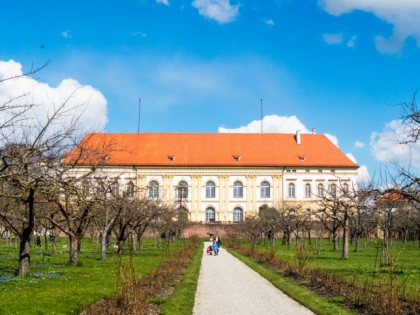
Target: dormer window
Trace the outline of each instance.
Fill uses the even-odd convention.
[[[233,157],[236,161],[240,161],[241,157],[240,155],[233,155]]]
[[[299,160],[303,162],[304,160],[305,162],[306,157],[307,156],[299,156]]]
[[[174,161],[175,160],[175,156],[173,155],[168,155],[168,159],[171,161]]]

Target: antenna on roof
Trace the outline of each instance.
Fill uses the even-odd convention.
[[[141,98],[139,98],[138,109],[138,134],[140,131],[140,119],[141,103]]]
[[[263,100],[261,97],[260,102],[261,119],[261,133],[263,133]]]

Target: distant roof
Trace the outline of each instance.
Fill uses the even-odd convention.
[[[295,134],[268,133],[264,134],[248,133],[90,133],[85,136],[79,146],[95,150],[102,150],[103,165],[163,166],[183,166],[246,167],[271,167],[276,166],[305,167],[359,168],[356,164],[352,161],[335,145],[324,134],[301,134],[301,144],[297,144]],[[65,160],[70,163],[73,157],[77,155],[77,147],[73,152],[69,153]],[[87,159],[79,159],[78,165],[88,165]]]

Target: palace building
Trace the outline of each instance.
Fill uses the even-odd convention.
[[[302,134],[298,131],[294,134],[268,133],[264,134],[238,133],[94,133],[86,135],[83,141],[90,147],[99,147],[106,143],[107,149],[101,166],[93,177],[104,176],[115,179],[114,193],[124,193],[129,196],[135,191],[134,187],[139,187],[148,198],[156,198],[168,204],[182,201],[189,214],[189,220],[196,222],[231,222],[242,221],[245,217],[257,214],[260,207],[264,205],[277,207],[286,202],[299,205],[303,209],[314,210],[317,199],[328,189],[335,189],[339,186],[347,189],[354,186],[358,167],[335,145],[324,134]],[[78,161],[77,173],[82,174],[89,165],[87,161]]]

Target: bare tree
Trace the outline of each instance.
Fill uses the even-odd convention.
[[[327,229],[332,233],[333,243],[333,250],[338,250],[338,229],[342,227],[343,241],[341,259],[348,259],[349,241],[349,223],[350,217],[354,212],[356,207],[355,196],[353,193],[354,189],[350,190],[347,183],[336,182],[331,184],[327,191],[325,191],[324,196],[317,201],[320,208],[324,215],[322,219]]]
[[[151,223],[152,222],[159,217],[164,209],[160,206],[159,201],[151,198],[148,198],[141,194],[137,194],[134,196],[125,198],[119,203],[119,207],[121,207],[120,214],[115,223],[113,230],[117,238],[118,252],[121,256],[124,252],[124,245],[129,236],[135,231],[140,238]]]
[[[266,205],[264,205],[259,208],[258,217],[263,232],[270,241],[272,247],[275,245],[276,234],[280,231],[281,227],[281,218],[279,210],[273,207],[269,207]]]
[[[279,210],[280,216],[280,226],[283,231],[284,235],[283,239],[289,249],[291,246],[291,239],[293,232],[297,240],[299,237],[299,229],[305,225],[306,219],[306,213],[302,213],[301,206],[297,204],[293,204],[284,202]]]

